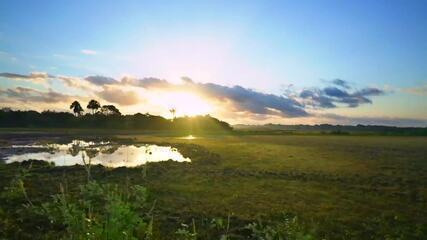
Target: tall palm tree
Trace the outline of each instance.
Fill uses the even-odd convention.
[[[71,108],[76,116],[80,116],[83,111],[84,111],[79,102],[78,101],[74,101],[70,106],[70,110]]]
[[[173,120],[177,117],[174,115],[176,114],[176,110],[177,109],[173,108],[169,110],[173,117],[172,121]]]
[[[99,102],[95,100],[92,99],[92,101],[91,99],[87,106],[87,108],[92,110],[92,114],[94,114],[101,106]]]

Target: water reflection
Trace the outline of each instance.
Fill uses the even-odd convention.
[[[191,140],[197,139],[196,138],[196,137],[192,135],[187,135],[189,136],[182,137],[182,139]]]
[[[15,148],[25,147],[26,148],[43,148],[43,151],[32,152],[21,154],[13,154],[6,157],[6,163],[18,162],[30,159],[45,160],[45,161],[54,162],[56,166],[69,166],[77,164],[82,165],[83,163],[83,158],[87,160],[89,159],[92,165],[100,164],[109,167],[134,167],[149,162],[155,162],[171,160],[182,162],[189,162],[190,158],[184,158],[180,152],[175,148],[168,146],[148,145],[122,145],[112,144],[108,142],[101,142],[97,143],[93,142],[78,141],[74,141],[69,144],[32,145],[20,146],[12,146]]]

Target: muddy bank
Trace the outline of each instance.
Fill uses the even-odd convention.
[[[53,150],[48,146],[43,146],[43,145],[55,143],[58,144],[68,144],[72,142],[76,138],[83,140],[90,141],[101,141],[112,140],[112,137],[102,137],[84,136],[76,137],[75,135],[71,135],[62,133],[45,133],[23,132],[18,133],[0,133],[0,160],[3,160],[9,156],[14,155],[19,155],[31,153],[49,152]]]

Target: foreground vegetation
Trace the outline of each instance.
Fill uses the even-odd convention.
[[[101,234],[105,223],[123,216],[132,221],[133,230],[126,229],[115,223],[119,232],[139,238],[168,239],[254,239],[425,239],[427,235],[427,158],[427,137],[287,136],[220,136],[202,137],[191,140],[163,136],[133,135],[131,140],[128,135],[117,135],[118,139],[135,142],[166,143],[176,146],[184,155],[192,158],[192,163],[179,163],[173,162],[151,163],[139,168],[128,168],[109,169],[99,166],[92,166],[89,182],[84,166],[64,167],[55,167],[38,162],[33,163],[0,165],[0,187],[4,189],[0,200],[3,238],[44,239],[48,236],[66,238],[73,238],[69,234],[83,232],[79,230],[70,230],[75,221],[63,220],[68,211],[60,211],[64,197],[79,216],[91,213],[94,232]],[[77,221],[77,226],[89,227],[84,221]],[[112,211],[99,211],[99,207]],[[94,203],[98,208],[89,207]]]

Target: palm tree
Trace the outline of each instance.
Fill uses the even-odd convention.
[[[70,110],[71,108],[76,116],[80,116],[83,111],[84,111],[79,102],[78,101],[74,101],[70,106]]]
[[[177,109],[173,108],[169,110],[173,117],[173,119],[172,120],[176,118],[175,116],[176,112],[176,110]]]
[[[87,106],[87,108],[92,110],[92,114],[93,114],[101,107],[99,102],[95,100],[92,99],[92,101],[91,99]]]

